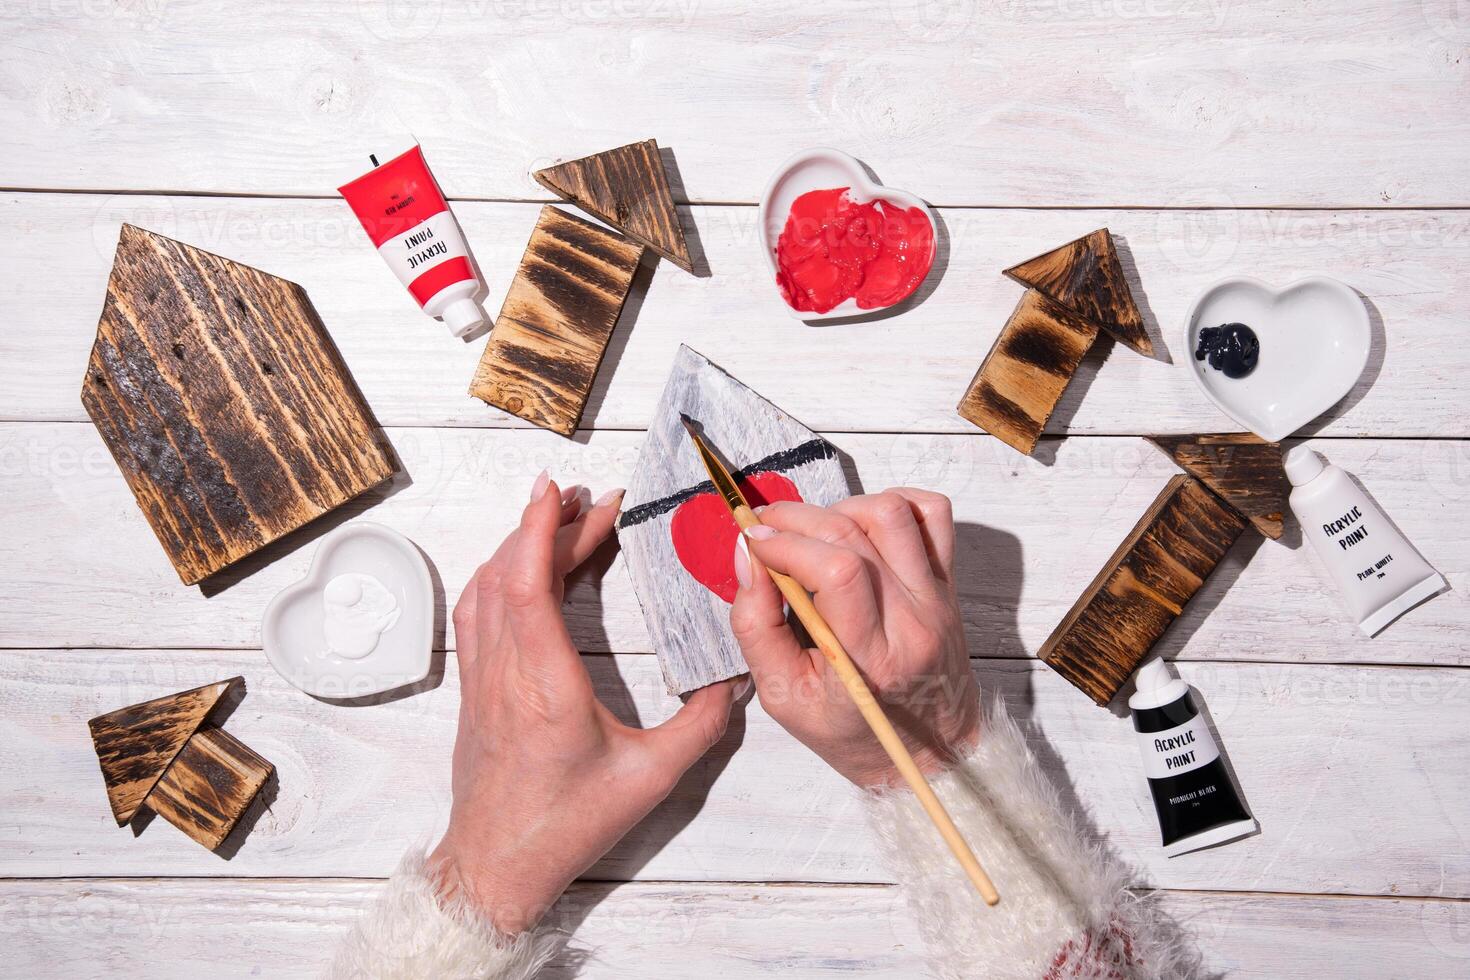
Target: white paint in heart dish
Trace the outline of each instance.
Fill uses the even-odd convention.
[[[1278,290],[1250,277],[1229,277],[1208,287],[1193,303],[1185,327],[1186,356],[1191,374],[1209,399],[1235,422],[1267,441],[1280,441],[1328,410],[1350,392],[1367,365],[1372,343],[1372,329],[1367,309],[1359,295],[1345,283],[1326,277],[1306,277]],[[1200,329],[1241,322],[1252,329],[1261,345],[1257,367],[1244,378],[1232,379],[1195,357]]]
[[[397,532],[376,523],[361,521],[335,529],[321,541],[306,577],[282,590],[267,606],[262,623],[262,646],[273,667],[290,683],[315,698],[352,699],[381,693],[425,680],[431,668],[434,615],[433,589],[426,560],[413,543]],[[384,616],[380,634],[365,654],[357,650],[333,652],[327,628],[328,583],[340,583],[367,576],[381,584],[396,605],[396,615]]]
[[[933,211],[922,199],[908,192],[885,186],[870,179],[858,160],[840,150],[818,147],[796,153],[780,165],[763,192],[758,211],[760,241],[770,273],[770,282],[783,306],[792,317],[807,322],[880,314],[910,302],[923,288],[922,284],[911,294],[890,307],[863,309],[851,297],[824,313],[796,311],[784,300],[776,283],[777,272],[776,246],[796,199],[807,192],[842,187],[849,187],[849,197],[858,204],[880,199],[904,209],[919,208],[926,214],[933,230],[937,250],[939,226]],[[933,276],[938,257],[928,273]]]

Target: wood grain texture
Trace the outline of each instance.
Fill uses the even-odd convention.
[[[1169,482],[1040,649],[1038,656],[1100,705],[1108,705],[1152,647],[1204,583],[1247,525],[1246,520],[1189,475],[1178,475]]]
[[[541,213],[477,368],[469,393],[535,424],[569,437],[576,430],[605,352],[632,283],[643,250],[642,246],[554,207],[545,206]]]
[[[307,698],[272,671],[257,651],[67,651],[9,651],[0,661],[0,761],[8,775],[0,787],[0,865],[7,875],[131,875],[388,876],[409,844],[436,839],[449,815],[451,759],[460,694],[454,656],[438,689],[395,702],[352,711]],[[1177,672],[1198,691],[1262,834],[1182,860],[1165,858],[1129,722],[1093,706],[1053,671],[1034,660],[974,662],[979,687],[1028,725],[1043,771],[1089,814],[1089,839],[1103,840],[1140,870],[1139,882],[1174,888],[1470,897],[1470,864],[1462,843],[1470,833],[1470,684],[1461,668],[1180,662]],[[778,726],[755,701],[736,712],[725,738],[695,765],[660,807],[586,874],[601,881],[890,881],[852,786]],[[228,721],[231,733],[278,766],[280,791],[228,865],[181,834],[160,827],[128,840],[99,809],[97,773],[85,731],[75,723],[58,724],[137,686],[187,683],[236,671],[245,673],[252,693]],[[670,718],[681,702],[667,694],[656,658],[646,655],[584,656],[597,696],[622,718],[646,727]],[[1378,813],[1378,832],[1340,816],[1344,813]]]
[[[777,473],[789,479],[806,502],[827,506],[849,495],[846,480],[834,447],[691,348],[681,346],[639,452],[637,466],[625,494],[617,528],[622,557],[644,615],[652,649],[657,653],[669,693],[682,694],[749,670],[729,626],[729,603],[696,580],[681,562],[671,537],[671,523],[681,507],[698,495],[715,491],[679,417],[683,413],[702,423],[704,436],[739,480],[761,473]],[[724,546],[733,549],[736,538],[733,532]]]
[[[331,193],[346,161],[360,159],[366,129],[410,121],[451,197],[522,199],[539,192],[527,169],[659,133],[674,143],[690,200],[752,203],[772,169],[792,150],[819,142],[851,150],[886,180],[942,205],[1458,206],[1470,203],[1470,120],[1463,114],[1465,21],[1456,0],[1385,4],[1380,0],[1313,0],[1304,17],[1282,18],[1278,6],[1210,2],[938,4],[868,0],[815,4],[794,21],[790,10],[730,0],[625,5],[521,3],[463,9],[432,3],[351,11],[269,0],[246,7],[209,4],[113,8],[72,16],[25,15],[5,52],[13,74],[0,91],[0,131],[16,135],[0,162],[3,186],[309,195]],[[1437,126],[1404,126],[1411,117],[1439,119]],[[394,119],[373,116],[391,102]]]
[[[766,978],[909,980],[929,976],[923,943],[898,888],[875,885],[842,886],[650,883],[574,885],[550,914],[552,924],[576,929],[568,950],[538,975],[538,980],[687,980],[691,977]],[[229,962],[240,975],[286,980],[317,980],[327,969],[333,950],[326,938],[342,933],[381,892],[381,881],[328,879],[216,880],[143,878],[0,882],[0,934],[18,976],[83,976],[102,968],[110,976],[145,976],[158,980],[195,980]],[[1447,977],[1459,975],[1465,963],[1465,904],[1451,901],[1230,893],[1158,892],[1163,911],[1194,930],[1208,975],[1236,980],[1278,980],[1321,976],[1327,963],[1335,980],[1381,980],[1385,977]],[[57,929],[64,920],[67,940],[58,941]],[[148,942],[117,941],[144,933]]]
[[[1148,439],[1180,466],[1242,514],[1263,534],[1278,541],[1284,532],[1284,519],[1291,487],[1283,469],[1283,451],[1280,443],[1271,443],[1248,434],[1209,434],[1190,437],[1153,436]]]
[[[240,676],[122,708],[90,719],[88,725],[97,759],[101,767],[112,812],[119,827],[129,822],[171,764],[233,685],[244,682]]]
[[[1153,356],[1153,347],[1121,266],[1111,234],[1107,228],[1103,228],[1007,269],[1004,273],[1027,287],[1039,290],[1061,305],[1096,323],[1123,343],[1146,356]]]
[[[642,429],[651,416],[679,343],[690,342],[756,390],[778,395],[783,408],[818,432],[975,433],[953,407],[1015,306],[1019,290],[995,271],[1045,242],[1064,242],[1104,223],[1128,242],[1147,295],[1145,310],[1177,363],[1142,358],[1111,344],[1096,343],[1048,424],[1048,435],[1191,434],[1233,428],[1179,366],[1185,352],[1175,335],[1195,294],[1230,271],[1242,269],[1280,286],[1311,269],[1331,269],[1374,305],[1382,324],[1370,366],[1345,399],[1314,425],[1321,436],[1470,438],[1470,415],[1448,396],[1470,375],[1470,345],[1463,344],[1463,279],[1470,239],[1470,211],[1186,211],[948,210],[939,213],[950,233],[950,262],[931,296],[902,316],[864,324],[856,331],[793,328],[757,243],[754,208],[700,207],[692,211],[714,278],[656,273],[638,308],[636,329],[615,333],[616,371],[600,371],[583,420],[603,429]],[[477,345],[448,344],[362,239],[360,230],[341,202],[28,194],[0,196],[0,259],[8,268],[31,269],[44,254],[47,272],[13,277],[0,302],[0,419],[85,420],[74,386],[84,370],[99,301],[95,292],[50,288],[56,277],[100,287],[106,279],[119,221],[136,221],[301,282],[329,325],[348,365],[383,425],[531,426],[463,395],[482,349]],[[541,206],[465,201],[454,205],[493,296],[504,296]]]
[[[1099,328],[1096,323],[1074,314],[1037,291],[1028,289],[993,345],[957,407],[959,414],[1024,454],[1031,454],[1046,424],[1087,350],[1094,344]]]
[[[684,234],[674,204],[656,140],[648,139],[534,171],[533,176],[537,182],[563,199],[582,208],[628,237],[654,251],[690,273],[694,271]]]
[[[0,423],[0,455],[7,491],[0,522],[0,646],[193,647],[203,634],[211,647],[257,647],[261,611],[275,594],[307,573],[313,549],[307,545],[275,557],[212,598],[182,587],[133,507],[120,476],[90,424]],[[1048,467],[964,423],[972,435],[844,434],[830,437],[850,459],[850,486],[870,493],[895,485],[928,487],[951,497],[959,532],[956,579],[967,638],[975,655],[1031,658],[1129,528],[1179,468],[1142,439],[1079,437],[1047,442]],[[1377,638],[1364,638],[1341,608],[1334,586],[1300,553],[1246,534],[1159,645],[1168,656],[1186,659],[1259,661],[1470,664],[1470,523],[1456,518],[1470,503],[1470,443],[1454,440],[1314,440],[1308,443],[1357,476],[1432,564],[1447,576],[1453,589],[1407,614]],[[582,484],[596,493],[630,484],[644,437],[640,432],[596,431],[577,443],[537,428],[516,429],[388,429],[404,471],[412,474],[364,515],[401,530],[422,546],[440,575],[450,604],[495,544],[516,527],[516,508],[486,503],[524,499],[539,470],[548,466],[563,485]],[[604,582],[575,576],[568,586],[566,614],[573,641],[586,652],[647,652],[653,647],[622,556],[616,556]],[[170,680],[131,693],[133,701],[190,685]],[[364,514],[364,501],[347,506],[343,516]],[[98,706],[99,712],[128,700],[121,696]]]
[[[82,402],[126,478],[136,500],[185,584],[194,584],[377,485],[392,474],[393,464],[378,440],[376,423],[304,292],[298,285],[126,223],[121,230],[104,305],[82,387]]]
[[[273,771],[273,766],[220,727],[204,727],[190,738],[144,801],[146,805],[206,848],[216,850],[234,829]]]

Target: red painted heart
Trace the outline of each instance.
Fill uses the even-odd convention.
[[[738,529],[723,499],[713,492],[706,492],[685,501],[675,512],[670,527],[672,542],[682,565],[695,579],[727,603],[732,603],[738,586],[734,570],[733,555]],[[800,493],[790,479],[776,472],[763,472],[741,481],[740,488],[753,508],[780,500],[801,501]]]

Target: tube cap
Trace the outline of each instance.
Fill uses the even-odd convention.
[[[1128,699],[1129,708],[1135,710],[1155,708],[1174,702],[1188,693],[1189,687],[1181,678],[1175,677],[1161,656],[1153,656],[1144,662],[1135,673],[1135,693]]]
[[[1288,480],[1294,486],[1302,486],[1314,480],[1326,468],[1326,464],[1318,454],[1304,445],[1299,445],[1292,448],[1286,453],[1283,463]]]
[[[441,318],[454,336],[463,338],[486,322],[486,316],[475,301],[469,298],[452,301],[444,310]]]

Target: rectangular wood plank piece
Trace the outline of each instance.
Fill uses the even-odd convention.
[[[834,447],[696,352],[681,345],[642,446],[617,525],[621,548],[669,693],[681,694],[748,671],[729,624],[730,604],[737,588],[732,557],[739,533],[723,500],[718,496],[680,419],[681,412],[702,423],[704,437],[737,479],[751,506],[796,499],[824,506],[848,497],[847,481]]]
[[[227,838],[273,771],[273,766],[227,732],[217,727],[206,727],[197,732],[186,744],[145,800],[146,805],[208,849],[215,850]]]
[[[1118,258],[1115,244],[1108,229],[1102,228],[1071,242],[1005,270],[1005,274],[1026,286],[1040,291],[1077,314],[1094,321],[1123,343],[1146,356],[1152,356],[1153,348]]]
[[[1247,524],[1246,519],[1192,477],[1182,474],[1173,477],[1039,650],[1038,656],[1100,705],[1106,706],[1218,564]]]
[[[978,370],[957,408],[960,415],[1025,454],[1030,454],[1075,371],[1098,334],[1099,325],[1066,309],[1033,288],[1025,293]]]
[[[656,141],[648,139],[534,171],[533,177],[543,186],[687,271],[693,272],[692,262]]]
[[[470,394],[523,419],[569,437],[578,426],[600,364],[639,265],[643,246],[550,205],[543,207],[470,386]]]
[[[81,395],[84,406],[122,471],[133,494],[183,582],[193,584],[341,505],[391,476],[394,467],[370,411],[304,291],[294,283],[124,223]]]

